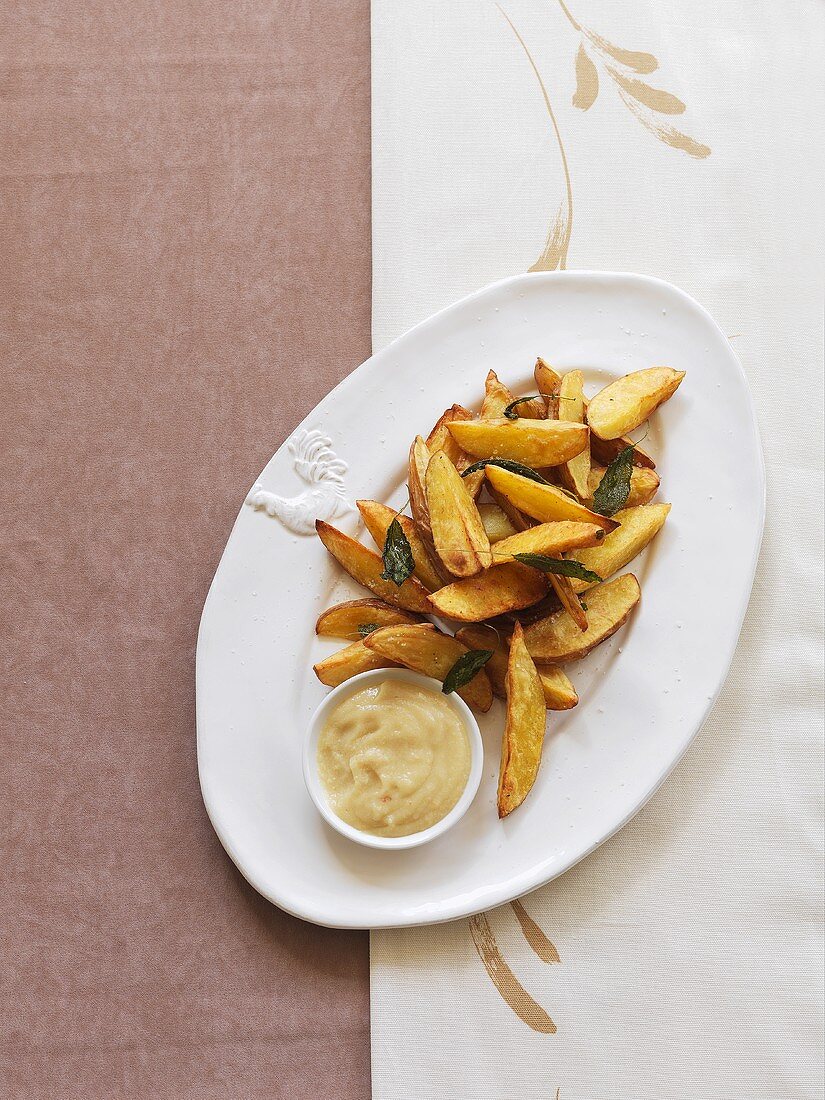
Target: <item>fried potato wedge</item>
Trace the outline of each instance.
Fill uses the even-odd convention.
[[[539,483],[500,467],[486,466],[486,473],[490,487],[509,501],[513,507],[543,523],[563,521],[581,522],[596,525],[607,531],[614,530],[618,525],[615,521],[590,510],[559,488]]]
[[[466,622],[477,622],[509,612],[525,608],[539,601],[546,594],[548,585],[544,574],[523,564],[511,561],[450,584],[433,593],[430,600],[432,610],[445,617]]]
[[[503,417],[505,408],[513,402],[515,398],[511,390],[500,382],[495,372],[490,369],[485,384],[485,396],[480,413],[481,419],[494,419]],[[545,419],[547,414],[546,405],[543,399],[532,398],[518,404],[517,409],[519,417],[530,419]]]
[[[521,805],[534,784],[540,766],[546,723],[546,709],[543,690],[537,669],[525,644],[522,628],[517,624],[511,642],[506,679],[507,713],[503,738],[497,802],[499,818],[504,818]]]
[[[517,529],[504,511],[497,503],[484,502],[476,505],[489,540],[492,545],[517,533]]]
[[[382,553],[388,529],[393,520],[397,518],[410,545],[415,566],[414,575],[430,590],[438,589],[444,583],[431,557],[415,522],[408,517],[397,513],[394,509],[376,501],[358,499],[356,503],[366,528]]]
[[[448,430],[447,424],[453,420],[473,420],[473,414],[461,405],[454,404],[442,414],[426,440],[426,445],[432,455],[441,449],[445,452],[461,474],[473,461],[460,447]],[[479,470],[467,476],[463,481],[474,498],[478,496],[484,480],[484,470]]]
[[[451,422],[448,427],[463,449],[478,458],[505,458],[517,461],[533,468],[553,466],[566,462],[585,449],[588,441],[588,426],[557,420],[540,420],[521,418],[514,420],[500,419]]]
[[[469,650],[455,638],[439,631],[431,624],[416,626],[389,626],[371,633],[364,641],[365,646],[386,659],[443,682],[447,674],[459,658]],[[485,670],[481,669],[469,682],[458,690],[458,694],[475,710],[486,712],[492,704],[492,688]]]
[[[546,415],[548,419],[558,419],[560,403],[558,397],[561,378],[557,372],[539,356],[534,369],[534,376],[538,392],[543,396],[546,406]]]
[[[559,390],[559,414],[564,420],[581,424],[585,422],[585,406],[583,388],[583,373],[579,370],[573,370],[563,376]],[[589,441],[582,451],[559,468],[563,483],[579,497],[586,499],[589,491],[588,481],[591,463],[590,446]]]
[[[618,455],[621,451],[630,446],[634,446],[633,459],[633,467],[642,467],[651,470],[655,470],[655,463],[651,456],[631,439],[625,435],[613,440],[603,440],[591,432],[590,442],[591,454],[591,461],[604,467],[608,466]]]
[[[494,371],[490,370],[487,375],[485,382],[485,394],[480,413],[480,417],[485,420],[502,418],[504,409],[515,399],[507,386],[501,383]]]
[[[587,613],[574,589],[570,578],[559,575],[549,574],[548,578],[555,593],[564,609],[582,633],[588,629]]]
[[[660,485],[660,477],[651,469],[639,466],[633,468],[631,472],[630,489],[626,503],[626,507],[634,507],[649,503],[656,494]],[[606,467],[600,466],[592,466],[589,480],[590,498],[594,494],[606,471]]]
[[[357,641],[314,665],[313,670],[320,682],[329,687],[335,687],[358,674],[375,669],[397,667],[397,663],[387,659],[377,652],[366,647],[362,641]]]
[[[671,508],[670,504],[655,504],[623,509],[615,514],[614,518],[621,524],[618,528],[606,536],[602,544],[595,548],[579,550],[569,555],[606,580],[634,559],[652,540],[664,525]],[[591,587],[587,582],[573,578],[572,583],[575,592],[581,592]]]
[[[503,698],[506,694],[505,681],[508,662],[508,645],[492,627],[481,625],[463,627],[456,632],[456,637],[470,649],[493,649],[493,655],[485,666],[494,694]],[[544,666],[538,670],[544,693],[547,710],[557,711],[571,709],[578,704],[578,696],[572,683],[562,669],[556,666]]]
[[[433,455],[427,468],[425,486],[427,507],[435,550],[444,566],[455,576],[468,577],[477,573],[490,564],[490,544],[476,506],[461,477],[445,453],[441,451]]]
[[[408,490],[413,518],[419,529],[420,534],[433,552],[431,527],[426,499],[425,482],[427,468],[432,457],[429,449],[421,436],[417,436],[410,447],[408,471]]]
[[[429,612],[428,591],[414,575],[398,586],[382,577],[383,563],[379,555],[326,522],[319,519],[316,523],[316,530],[324,546],[352,578],[386,602],[409,611],[425,614]]]
[[[663,403],[674,394],[686,373],[667,367],[653,367],[628,374],[605,387],[589,403],[587,417],[593,433],[600,438],[609,440],[625,435],[640,425]]]
[[[533,525],[533,521],[521,512],[502,494],[497,491],[488,480],[488,490],[495,503],[503,512],[516,531],[522,531],[527,529]]]
[[[582,633],[566,612],[560,611],[525,628],[525,641],[535,661],[542,664],[551,663],[563,664],[583,657],[599,644],[616,632],[627,620],[640,599],[640,590],[637,579],[631,574],[625,574],[617,578],[594,587],[587,594],[588,629]],[[419,629],[415,628],[386,628],[391,629]]]
[[[339,603],[321,613],[315,625],[316,634],[320,636],[341,638],[352,641],[362,639],[369,630],[383,626],[404,624],[413,625],[423,621],[420,617],[397,608],[379,599],[366,598]]]
[[[539,554],[555,557],[567,551],[598,546],[606,537],[604,529],[594,524],[571,521],[561,521],[541,524],[515,534],[496,543],[492,555],[494,563],[501,563],[512,559],[513,555],[526,553]]]

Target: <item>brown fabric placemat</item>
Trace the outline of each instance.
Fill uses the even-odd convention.
[[[0,1095],[6,1100],[284,1097],[365,1100],[369,1094],[367,935],[318,930],[278,912],[248,887],[222,850],[201,803],[196,771],[193,654],[201,607],[237,511],[261,468],[286,435],[326,392],[370,353],[369,0],[316,5],[276,0],[129,0],[39,0],[4,4],[1,68],[0,439],[2,482],[2,822]]]

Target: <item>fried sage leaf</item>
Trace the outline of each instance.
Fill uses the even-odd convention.
[[[415,565],[411,546],[397,517],[391,523],[388,529],[382,554],[382,560],[384,569],[381,575],[384,580],[391,581],[399,587],[414,573]]]
[[[461,656],[450,669],[444,679],[442,689],[443,694],[449,694],[468,684],[493,656],[493,650],[471,650]]]
[[[514,460],[493,458],[489,459],[483,459],[466,468],[461,474],[463,478],[490,465],[499,467],[541,484],[549,484],[544,477],[535,470]]]
[[[630,446],[621,451],[606,469],[604,474],[593,495],[593,508],[597,513],[610,517],[625,506],[630,493],[634,447]]]
[[[545,573],[574,578],[592,583],[600,583],[602,579],[599,575],[583,566],[580,562],[570,559],[556,559],[542,554],[526,553],[514,554],[515,560],[539,570]]]

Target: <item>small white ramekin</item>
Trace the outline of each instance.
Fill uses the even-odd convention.
[[[443,697],[458,715],[467,731],[471,755],[470,771],[466,785],[459,800],[446,816],[427,829],[401,837],[383,837],[370,834],[353,827],[337,816],[329,803],[318,773],[317,754],[319,736],[331,709],[344,699],[363,688],[388,680],[395,680],[412,683],[435,692],[441,692],[441,682],[399,667],[373,670],[358,674],[332,690],[325,698],[315,712],[310,722],[304,744],[303,769],[307,789],[318,810],[330,826],[349,839],[369,847],[390,850],[406,849],[423,844],[445,833],[466,813],[478,790],[483,772],[483,743],[478,725],[469,707],[455,692]]]

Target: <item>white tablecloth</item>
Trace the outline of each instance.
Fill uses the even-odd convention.
[[[768,522],[751,605],[727,687],[685,759],[645,809],[618,835],[561,879],[525,899],[522,913],[506,906],[478,921],[372,935],[372,1022],[374,1100],[791,1100],[822,1097],[822,450],[823,155],[825,7],[819,0],[773,3],[739,0],[593,0],[566,8],[556,0],[456,0],[373,0],[373,127],[374,341],[376,349],[437,308],[497,278],[540,265],[646,272],[673,281],[710,308],[743,361],[758,407],[768,470]],[[491,936],[538,1010],[526,1024],[500,996],[481,962]],[[526,937],[518,920],[534,919],[553,945]]]

